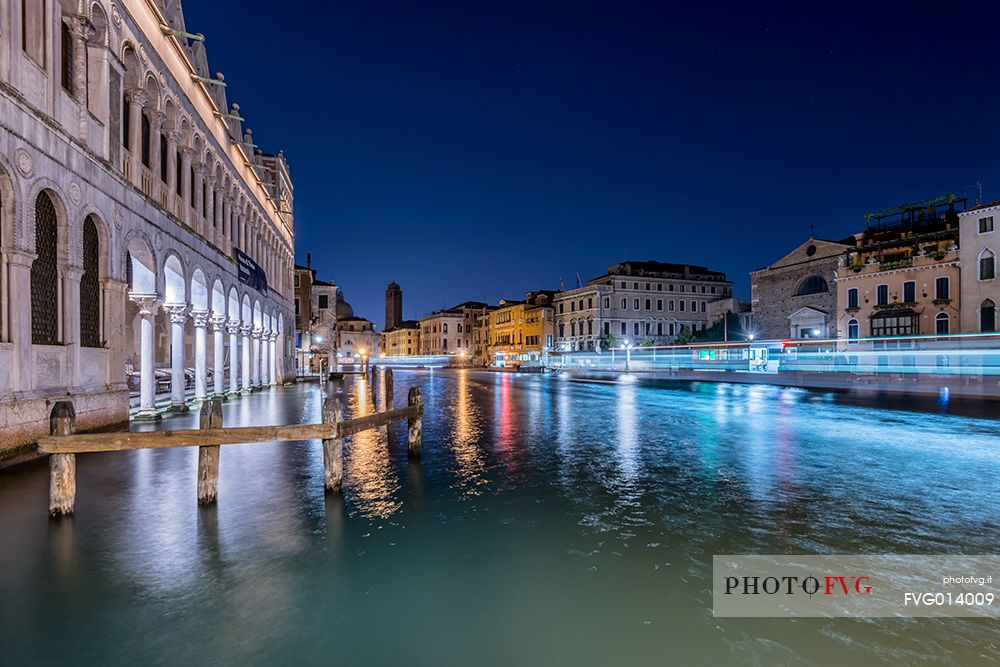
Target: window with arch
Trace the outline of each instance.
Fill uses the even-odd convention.
[[[160,163],[159,167],[160,171],[160,180],[165,183],[168,181],[168,161],[169,155],[167,139],[165,135],[161,133],[159,139],[160,148],[159,152],[160,158]]]
[[[130,143],[130,133],[131,131],[130,124],[131,111],[128,99],[123,91],[121,103],[122,105],[122,145],[125,149],[129,149]]]
[[[100,323],[101,319],[101,301],[99,267],[100,243],[96,224],[92,216],[88,216],[84,221],[83,232],[83,273],[80,284],[80,342],[83,347],[101,347]]]
[[[826,280],[820,276],[816,275],[812,275],[805,278],[799,285],[796,291],[796,296],[808,295],[828,292],[829,288]]]
[[[860,330],[859,321],[856,319],[851,319],[848,323],[848,339],[855,340],[860,338]]]
[[[948,314],[940,311],[935,318],[935,332],[939,335],[946,335],[950,333],[950,318]]]
[[[571,332],[570,336],[576,336],[576,323],[571,321],[570,326]]]
[[[980,332],[993,332],[997,331],[996,322],[996,307],[995,302],[990,299],[985,299],[980,306]]]
[[[150,163],[151,143],[151,126],[148,114],[143,113],[141,116],[141,163],[147,167],[151,167]]]
[[[63,89],[67,92],[72,95],[73,91],[73,51],[72,34],[69,25],[64,20],[61,24],[61,84]]]
[[[987,249],[982,252],[979,257],[979,261],[978,265],[979,269],[979,280],[991,280],[995,278],[995,256],[993,252]]]
[[[31,288],[32,343],[42,345],[58,344],[58,307],[57,284],[58,280],[57,257],[57,219],[54,204],[47,193],[41,191],[35,201],[35,216],[36,258],[32,263],[30,276]]]

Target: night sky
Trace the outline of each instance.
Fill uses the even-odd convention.
[[[188,30],[206,34],[210,68],[225,73],[230,102],[237,102],[264,151],[286,150],[295,187],[296,255],[301,264],[310,249],[319,277],[339,284],[357,312],[383,326],[385,285],[395,279],[404,289],[404,318],[414,318],[461,301],[521,298],[527,289],[568,287],[601,274],[610,264],[629,259],[696,263],[727,272],[741,296],[749,296],[749,270],[768,264],[807,238],[811,224],[820,238],[839,239],[864,226],[863,212],[952,192],[975,198],[978,180],[988,201],[1000,194],[997,153],[1000,142],[1000,3],[894,3],[831,4],[685,3],[700,7],[670,7],[668,2],[539,3],[436,2],[284,2],[245,0],[236,11],[230,3],[188,0],[185,6]]]

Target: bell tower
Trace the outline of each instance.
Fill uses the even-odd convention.
[[[385,325],[383,331],[389,331],[401,325],[402,321],[402,291],[398,283],[392,282],[387,287],[385,295]]]

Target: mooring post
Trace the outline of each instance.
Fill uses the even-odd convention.
[[[378,410],[377,394],[378,370],[376,366],[371,366],[369,373],[369,396],[371,401],[371,405],[373,412]]]
[[[50,454],[50,503],[49,512],[51,517],[55,517],[73,514],[75,505],[76,485],[76,469],[75,454]],[[50,433],[54,436],[72,435],[75,431],[75,410],[72,403],[67,401],[59,401],[55,405],[50,416]]]
[[[342,407],[340,395],[325,399],[323,414],[323,423],[331,425],[333,432],[332,437],[323,440],[324,485],[326,491],[339,493],[342,489],[343,467],[343,451],[342,438],[337,430],[342,419]]]
[[[199,446],[198,465],[197,499],[199,504],[211,504],[217,502],[220,452],[220,446]],[[199,425],[201,429],[214,429],[223,428],[222,402],[218,399],[213,399],[203,403],[201,408]]]
[[[393,409],[394,401],[393,372],[391,368],[387,367],[384,370],[384,381],[383,396],[385,408],[386,411]]]
[[[418,458],[421,452],[422,438],[422,415],[423,409],[420,389],[417,387],[410,387],[408,394],[408,406],[417,406],[417,414],[408,418],[408,453],[410,458]]]

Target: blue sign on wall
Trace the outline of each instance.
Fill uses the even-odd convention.
[[[249,286],[263,294],[268,292],[267,280],[266,275],[262,268],[247,255],[239,249],[234,249],[236,257],[238,281]]]

